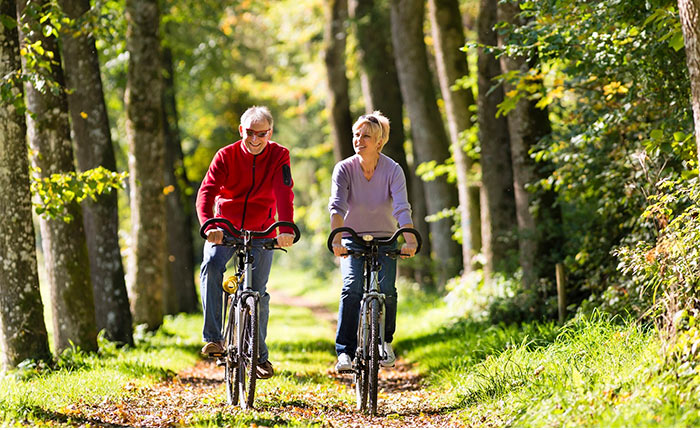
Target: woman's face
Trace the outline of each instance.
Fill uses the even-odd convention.
[[[370,126],[367,124],[362,124],[353,134],[353,146],[356,153],[362,155],[379,154],[379,146],[380,148],[379,138],[372,136]]]

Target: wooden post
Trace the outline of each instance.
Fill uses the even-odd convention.
[[[562,263],[557,263],[555,267],[556,274],[556,278],[558,301],[558,312],[559,322],[563,324],[566,317],[566,289],[564,267]]]

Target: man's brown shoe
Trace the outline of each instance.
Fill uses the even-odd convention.
[[[256,372],[257,378],[262,379],[268,379],[274,375],[274,370],[269,360],[268,360],[263,363],[259,363],[256,367]]]
[[[220,355],[224,353],[223,341],[218,341],[216,342],[207,342],[201,350],[201,354],[208,356],[216,355]]]

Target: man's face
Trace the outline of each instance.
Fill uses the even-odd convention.
[[[246,147],[251,154],[256,155],[261,153],[267,145],[272,132],[272,128],[266,120],[254,121],[249,120],[246,124],[239,125],[239,132]]]

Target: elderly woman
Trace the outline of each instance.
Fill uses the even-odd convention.
[[[381,152],[389,137],[389,120],[376,110],[373,114],[361,116],[352,127],[355,155],[337,163],[332,175],[332,189],[329,205],[331,217],[331,229],[347,226],[356,231],[359,235],[370,234],[376,237],[390,237],[398,227],[413,227],[410,206],[407,197],[405,174],[399,165]],[[337,235],[333,240],[334,255],[341,256],[341,271],[343,280],[336,337],[337,371],[350,371],[357,344],[357,331],[360,304],[363,292],[363,260],[355,257],[347,258],[347,249],[354,247],[350,240]],[[395,357],[391,344],[396,326],[397,294],[395,286],[396,274],[396,261],[383,255],[379,277],[380,291],[385,294],[386,316],[384,349],[387,358],[381,362],[383,367],[394,367]],[[411,257],[415,254],[416,242],[413,234],[405,234],[406,243],[402,246],[401,253]]]

